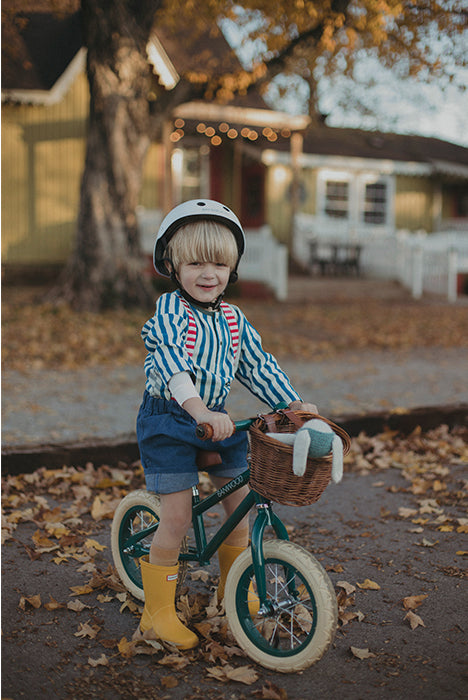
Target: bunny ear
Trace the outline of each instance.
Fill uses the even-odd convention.
[[[290,433],[273,433],[267,432],[265,435],[273,439],[288,445],[293,445],[295,441],[295,433],[288,434]]]
[[[293,452],[293,471],[296,476],[303,476],[305,472],[309,448],[310,446],[310,435],[308,430],[301,430],[296,433]]]
[[[343,472],[343,444],[341,438],[337,435],[333,438],[332,447],[332,479],[334,483],[338,483],[342,480]]]

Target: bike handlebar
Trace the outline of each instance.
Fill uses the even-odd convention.
[[[206,440],[211,439],[213,434],[213,430],[211,425],[207,423],[203,423],[196,426],[196,434],[198,438],[202,440]],[[250,418],[233,422],[234,432],[248,430],[256,418]]]

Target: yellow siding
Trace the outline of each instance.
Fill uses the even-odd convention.
[[[143,180],[142,189],[140,197],[140,202],[146,209],[156,209],[163,210],[164,206],[164,171],[163,173],[164,163],[162,144],[152,143],[149,149],[146,158],[143,173]]]
[[[397,176],[396,181],[395,206],[395,225],[397,229],[406,229],[411,231],[423,229],[428,232],[432,230],[433,226],[432,220],[433,190],[432,184],[428,179],[421,177],[417,177]]]
[[[266,219],[272,230],[276,238],[281,242],[288,243],[291,229],[291,213],[290,190],[292,178],[291,171],[283,165],[275,165],[268,168],[266,175]]]
[[[84,135],[88,108],[88,89],[85,74],[77,78],[64,99],[56,105],[47,106],[3,104],[2,112],[2,263],[18,264],[63,262],[71,250],[78,209],[80,182],[84,163],[85,145]]]
[[[317,197],[317,171],[310,169],[304,169],[301,174],[302,187],[301,187],[304,198],[300,207],[301,212],[308,214],[315,215],[316,213]]]

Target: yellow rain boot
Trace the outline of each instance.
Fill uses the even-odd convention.
[[[171,566],[162,566],[150,564],[147,556],[140,558],[142,579],[145,596],[145,605],[138,631],[134,634],[133,639],[146,638],[155,638],[175,644],[181,649],[190,649],[196,646],[199,641],[197,635],[183,625],[177,616],[175,608],[175,593],[177,582],[178,564]]]
[[[232,546],[223,542],[218,549],[218,555],[220,570],[220,580],[218,586],[217,599],[218,605],[223,600],[227,576],[231,567],[235,560],[246,548],[246,546]],[[249,587],[248,604],[250,614],[253,618],[257,615],[260,606],[258,597],[251,582]]]

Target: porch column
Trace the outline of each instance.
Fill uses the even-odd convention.
[[[165,120],[163,125],[162,136],[163,149],[164,167],[163,192],[163,214],[168,213],[173,207],[173,190],[172,167],[171,159],[172,157],[172,143],[170,139],[170,135],[172,132],[172,120]]]
[[[294,244],[294,231],[296,214],[298,213],[300,205],[300,157],[303,151],[303,135],[299,132],[294,132],[291,136],[290,142],[291,152],[292,179],[291,188],[291,219],[290,234],[288,244],[289,251],[292,252]]]
[[[239,217],[241,214],[241,191],[242,169],[242,150],[236,138],[234,144],[233,169],[233,189],[232,193],[233,203],[233,210],[239,213]]]

